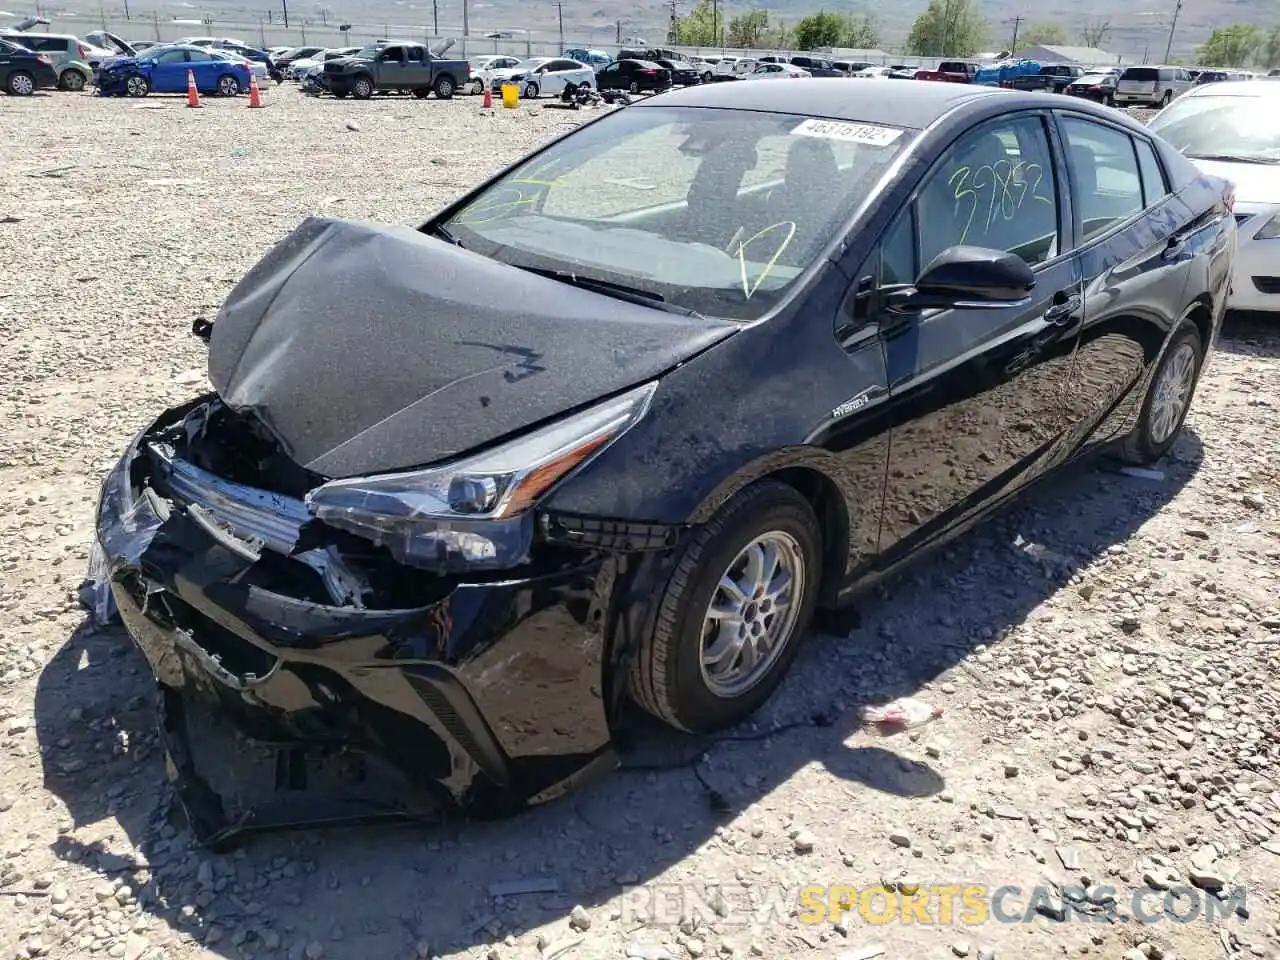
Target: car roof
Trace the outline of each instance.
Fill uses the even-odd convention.
[[[686,106],[787,113],[801,116],[893,125],[922,129],[958,105],[996,96],[1008,96],[1022,104],[1044,104],[1044,93],[1025,99],[1005,89],[941,83],[898,84],[889,97],[879,84],[852,84],[843,78],[814,78],[800,90],[789,84],[782,85],[747,83],[713,84],[690,87],[637,103],[633,107],[658,106]]]
[[[1182,96],[1186,97],[1222,96],[1245,97],[1280,97],[1280,84],[1273,80],[1257,79],[1232,82],[1225,86],[1219,86],[1207,84],[1195,87]],[[1205,71],[1212,73],[1228,71]]]

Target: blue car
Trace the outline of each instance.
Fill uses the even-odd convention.
[[[115,58],[103,62],[99,70],[98,85],[100,95],[141,97],[151,93],[184,93],[187,89],[188,70],[194,75],[196,86],[201,93],[234,96],[250,88],[252,70],[248,64],[220,58],[201,47],[189,45],[170,45],[147,50],[138,57]]]
[[[571,48],[564,52],[563,56],[592,67],[593,70],[597,71],[613,62],[613,58],[603,51],[580,48]]]

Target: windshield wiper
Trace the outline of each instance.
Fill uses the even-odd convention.
[[[455,246],[465,249],[461,241],[456,237],[441,223],[432,228],[432,233],[437,237]]]
[[[1269,157],[1232,154],[1211,154],[1189,153],[1184,155],[1191,159],[1200,159],[1214,161],[1252,163],[1268,165],[1280,164],[1280,157]]]
[[[666,302],[665,298],[660,294],[623,284],[597,278],[579,275],[567,270],[508,264],[521,270],[628,302],[690,317],[703,318],[701,314],[694,310]]]

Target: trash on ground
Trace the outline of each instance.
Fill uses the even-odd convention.
[[[881,706],[866,706],[860,709],[860,716],[863,722],[875,728],[880,735],[889,736],[922,726],[939,718],[944,714],[943,708],[937,707],[915,698],[903,697]]]

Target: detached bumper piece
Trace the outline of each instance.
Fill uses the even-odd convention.
[[[559,796],[581,780],[617,766],[610,735],[605,659],[608,632],[617,624],[627,558],[589,547],[592,542],[657,542],[654,533],[638,529],[599,530],[575,521],[555,531],[576,546],[550,546],[551,558],[479,583],[398,566],[386,553],[315,521],[297,497],[221,478],[189,458],[191,415],[200,402],[172,411],[137,438],[103,485],[89,595],[99,621],[117,613],[157,679],[168,774],[199,843],[222,850],[254,834],[285,829],[392,822],[435,822],[452,812],[482,818],[504,816]],[[248,767],[233,742],[237,735],[278,748],[274,798],[259,804],[213,789],[207,760],[232,750],[218,770]],[[309,760],[317,755],[355,760],[395,774],[389,797],[322,795],[307,785]],[[203,742],[221,720],[230,720],[232,735]]]

